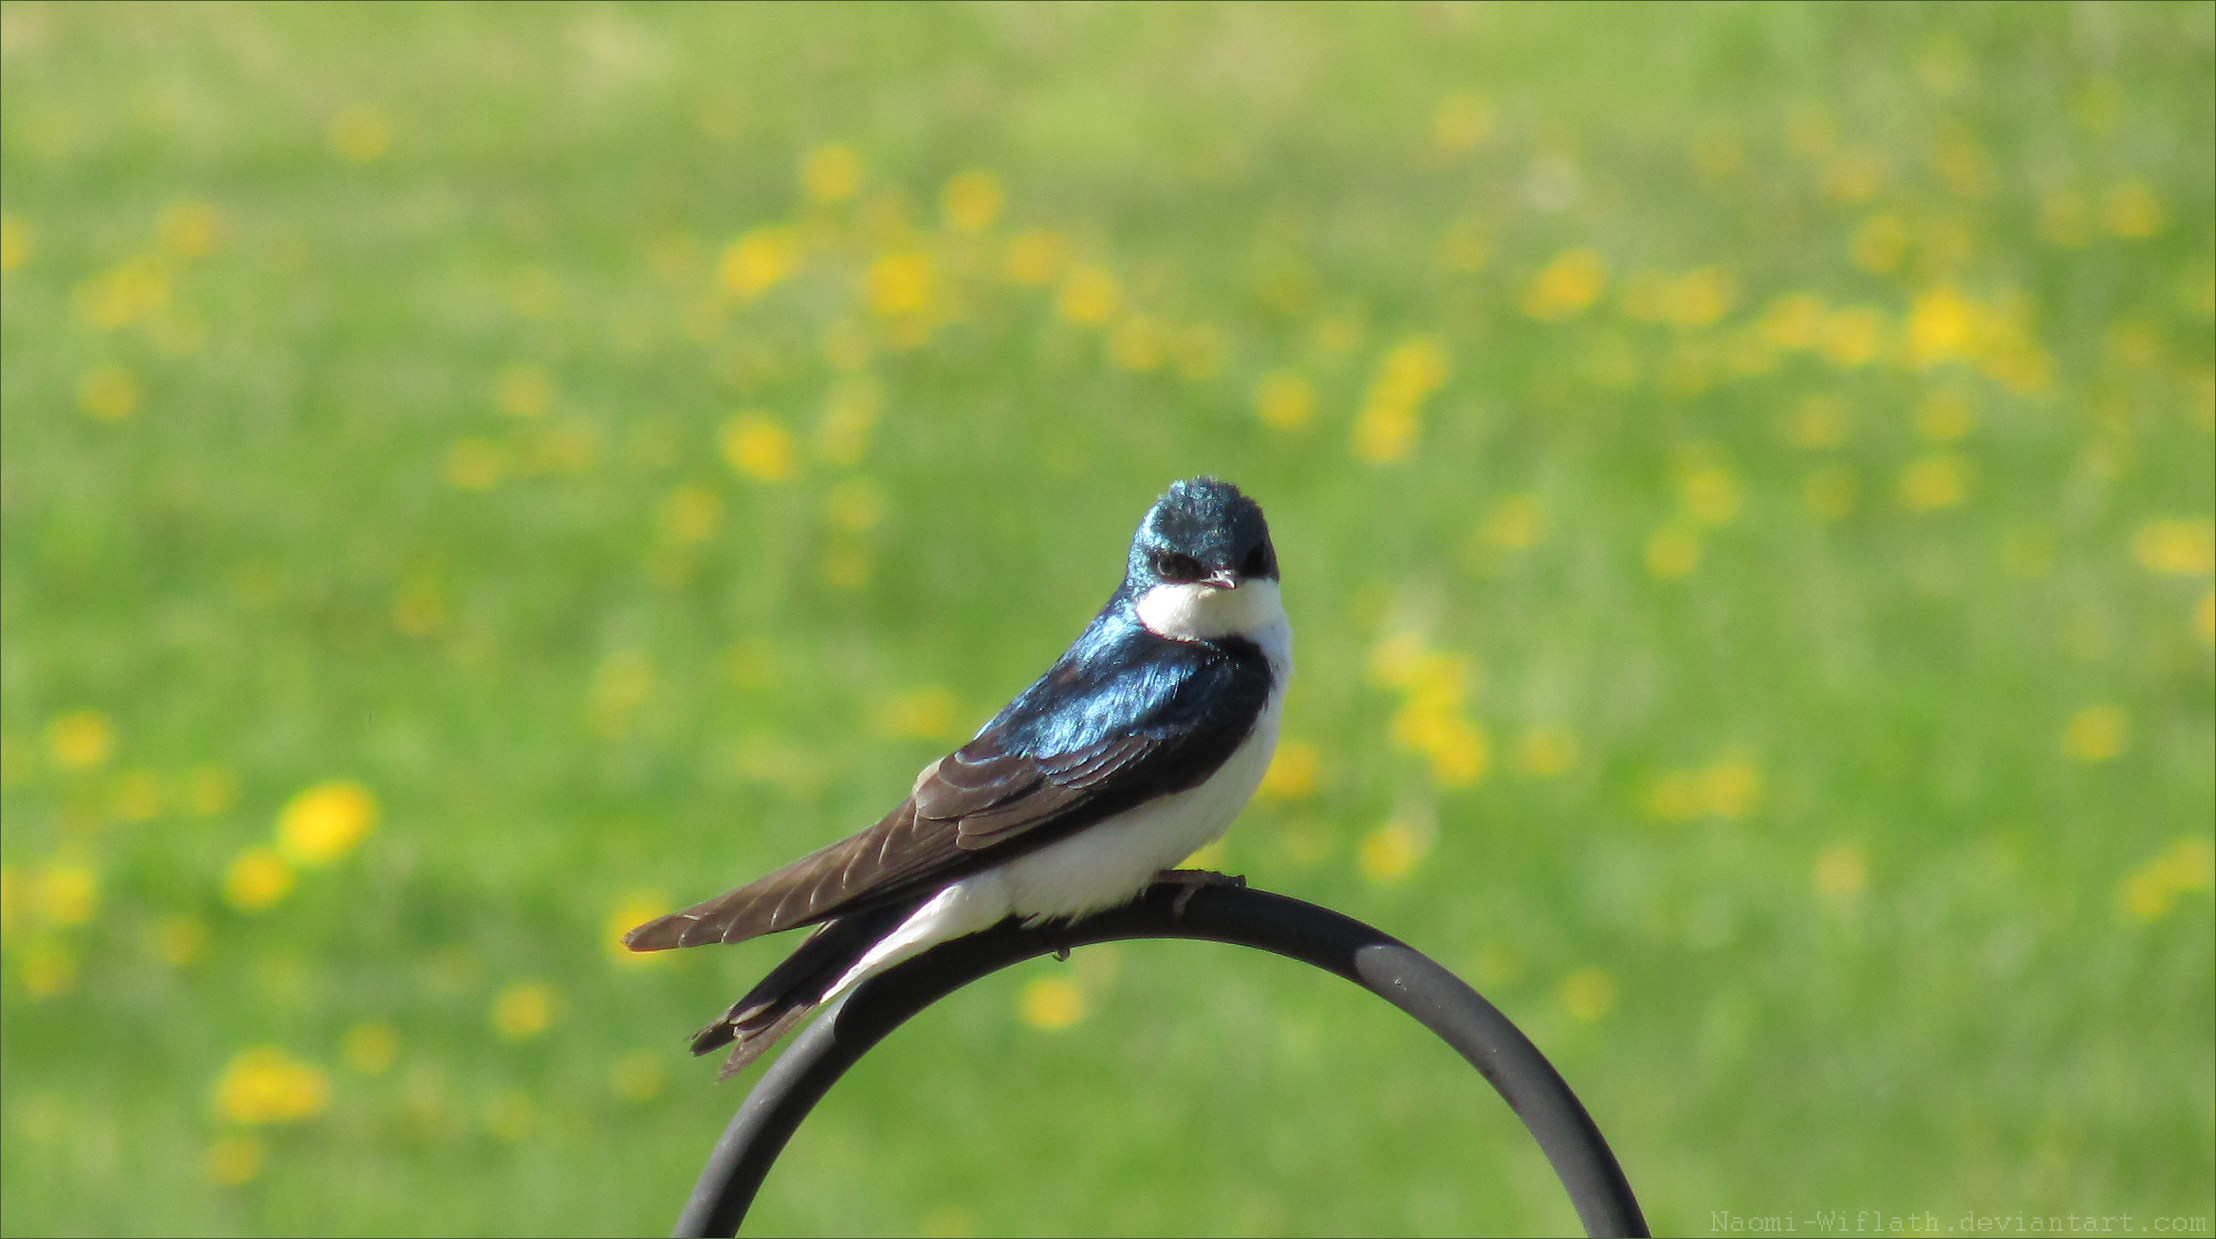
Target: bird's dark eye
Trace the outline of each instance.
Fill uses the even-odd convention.
[[[1198,581],[1205,573],[1200,563],[1192,556],[1176,552],[1161,552],[1155,557],[1154,568],[1157,575],[1164,581],[1175,583]]]
[[[1265,543],[1256,546],[1247,556],[1240,569],[1242,575],[1249,578],[1268,577],[1273,569],[1269,545]]]

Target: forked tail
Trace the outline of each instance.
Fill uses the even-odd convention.
[[[691,1047],[694,1055],[704,1055],[730,1043],[733,1047],[718,1076],[719,1081],[737,1073],[769,1049],[831,995],[832,987],[859,963],[865,954],[915,909],[912,903],[851,914],[824,924],[722,1016],[694,1036]]]

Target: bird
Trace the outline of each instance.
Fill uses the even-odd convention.
[[[1235,878],[1173,867],[1224,835],[1260,782],[1275,749],[1292,662],[1291,629],[1281,596],[1278,559],[1261,506],[1230,483],[1205,476],[1175,482],[1148,508],[1131,541],[1120,586],[1060,658],[959,748],[924,767],[903,800],[875,824],[736,889],[633,928],[623,942],[636,952],[735,942],[814,925],[799,948],[691,1041],[695,1056],[732,1046],[718,1080],[742,1070],[817,1009],[868,977],[938,945],[1014,918],[1033,926],[1076,918],[1128,902],[1160,878],[1197,887]]]

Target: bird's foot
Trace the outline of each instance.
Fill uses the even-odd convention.
[[[1182,923],[1187,907],[1199,890],[1210,887],[1229,887],[1242,888],[1246,886],[1244,875],[1233,875],[1210,870],[1186,869],[1166,869],[1157,873],[1154,878],[1155,883],[1173,885],[1181,888],[1172,905],[1173,918]]]

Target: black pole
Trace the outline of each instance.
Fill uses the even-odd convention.
[[[1197,890],[1181,912],[1174,905],[1186,887],[1163,883],[1132,903],[1062,926],[1025,929],[1013,921],[942,945],[862,983],[817,1016],[767,1070],[719,1140],[677,1224],[676,1236],[734,1236],[772,1163],[814,1105],[855,1061],[899,1025],[951,992],[1006,966],[1068,948],[1134,938],[1200,939],[1247,946],[1308,963],[1354,981],[1416,1018],[1474,1065],[1525,1123],[1559,1176],[1589,1236],[1644,1236],[1649,1234],[1634,1195],[1606,1142],[1576,1096],[1529,1039],[1476,991],[1429,958],[1374,928],[1313,904],[1248,888],[1212,887]]]

